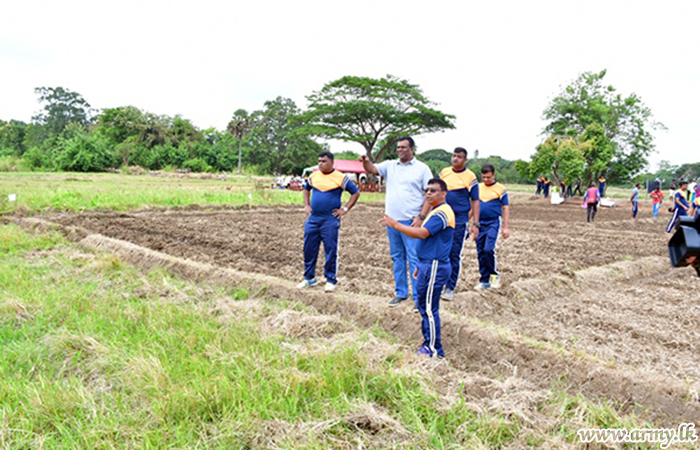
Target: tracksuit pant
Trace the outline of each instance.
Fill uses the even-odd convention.
[[[485,283],[489,283],[491,274],[498,275],[496,254],[495,253],[496,245],[501,227],[501,218],[495,221],[481,222],[481,228],[477,238],[476,243],[479,266],[480,278],[480,282]]]
[[[597,203],[588,203],[587,206],[587,222],[591,222],[594,219],[597,212]]]
[[[451,266],[451,273],[446,285],[446,288],[450,290],[454,290],[459,279],[462,265],[464,243],[468,239],[469,235],[466,222],[457,222],[455,226],[452,245],[449,257]]]
[[[417,264],[416,248],[417,240],[406,236],[390,227],[387,227],[391,257],[393,261],[393,272],[395,283],[395,292],[397,297],[408,298],[409,294],[408,275],[412,278]],[[418,295],[415,280],[412,280],[411,284],[414,302],[417,302]],[[398,222],[411,226],[412,220],[403,220]],[[407,264],[409,272],[407,277]]]
[[[421,328],[424,339],[423,345],[430,349],[432,356],[444,357],[444,351],[441,342],[440,320],[439,313],[440,297],[442,290],[450,275],[451,269],[450,263],[437,260],[420,260],[417,265],[418,269],[417,284],[418,297],[417,306],[422,318]]]
[[[674,207],[673,215],[668,224],[666,230],[667,233],[670,233],[674,228],[676,223],[679,219],[679,217],[686,216],[688,216],[687,215],[686,211],[678,207],[676,207],[675,209]]]
[[[333,284],[337,283],[338,238],[339,234],[340,222],[338,218],[332,216],[315,216],[311,213],[304,226],[304,279],[311,280],[315,278],[316,265],[321,242],[323,242],[325,254],[325,259],[324,274],[326,281]]]

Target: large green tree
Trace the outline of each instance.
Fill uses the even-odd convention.
[[[592,124],[599,124],[603,129],[605,138],[611,146],[611,158],[593,177],[604,171],[611,182],[625,182],[648,165],[647,157],[655,149],[651,130],[664,128],[663,124],[654,121],[651,110],[644,104],[639,96],[633,93],[625,97],[618,93],[613,86],[604,84],[605,70],[597,73],[587,72],[582,74],[553,99],[543,113],[543,118],[549,121],[543,132],[546,136],[576,138],[581,142],[587,140],[583,135]]]
[[[551,176],[557,184],[565,180],[567,184],[577,179],[581,179],[585,169],[586,164],[585,157],[585,151],[580,143],[574,138],[553,138],[548,139],[537,147],[537,151],[532,157],[531,162],[525,166],[519,163],[517,169],[523,174],[527,174],[530,178],[542,175]]]
[[[248,139],[251,147],[249,155],[249,161],[265,173],[273,173],[288,174],[292,173],[301,174],[304,168],[317,163],[317,155],[325,148],[298,131],[299,125],[295,119],[300,114],[300,110],[291,99],[278,97],[274,100],[264,102],[264,109],[253,114],[255,123]]]
[[[68,90],[62,87],[41,87],[35,88],[35,92],[39,97],[38,101],[44,105],[42,111],[33,117],[33,121],[44,126],[50,134],[56,135],[60,134],[69,123],[76,123],[83,126],[89,125],[92,119],[94,112],[90,105],[79,93]]]
[[[380,161],[386,158],[387,151],[394,147],[397,138],[403,135],[414,135],[441,131],[454,128],[453,116],[434,109],[434,105],[423,93],[420,87],[388,74],[385,78],[375,79],[367,77],[346,76],[327,84],[319,91],[308,96],[309,108],[298,118],[305,126],[298,131],[304,134],[359,143],[364,147],[366,153],[372,161]]]

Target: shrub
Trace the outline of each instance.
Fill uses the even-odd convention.
[[[190,159],[184,162],[181,167],[185,169],[189,169],[193,172],[211,172],[213,168],[200,158],[193,158],[195,159]]]

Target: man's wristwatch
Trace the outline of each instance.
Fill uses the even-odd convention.
[[[426,216],[422,214],[419,213],[417,216],[419,218],[423,221],[425,220]]]
[[[347,207],[344,206],[340,209],[344,210],[345,214],[346,213],[349,211]]]
[[[476,222],[471,225],[475,227],[478,229],[482,228],[481,227],[481,224],[478,222]]]

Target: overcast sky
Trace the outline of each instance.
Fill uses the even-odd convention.
[[[668,130],[654,133],[658,152],[650,157],[653,171],[661,159],[677,164],[700,161],[700,64],[698,56],[700,49],[700,1],[440,1],[270,1],[181,1],[123,0],[119,2],[0,0],[0,119],[29,121],[40,108],[33,88],[61,86],[81,94],[95,109],[131,105],[152,113],[183,116],[199,127],[224,129],[235,109],[262,110],[264,101],[281,96],[293,99],[301,109],[307,106],[306,96],[331,81],[346,75],[381,77],[389,73],[419,85],[441,111],[456,115],[456,130],[415,137],[420,150],[462,146],[483,156],[498,155],[508,159],[528,159],[542,139],[542,113],[549,101],[582,72],[607,69],[605,80],[623,94],[637,93]],[[333,142],[332,151],[363,150],[359,144]]]

